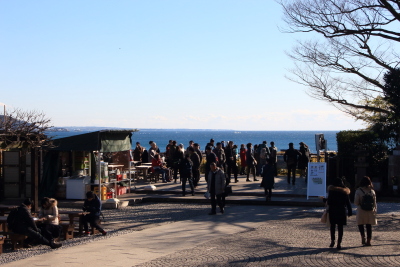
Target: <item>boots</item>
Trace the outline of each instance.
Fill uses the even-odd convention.
[[[367,240],[365,244],[365,246],[371,246],[371,238],[367,238]]]
[[[365,236],[363,236],[362,234],[361,238],[363,239],[361,241],[363,246],[364,244],[365,246],[366,242]]]
[[[329,246],[330,248],[334,247],[335,241],[336,240],[331,240],[331,242]]]
[[[62,245],[62,243],[55,243],[53,239],[50,243],[50,247],[53,249],[60,248]]]

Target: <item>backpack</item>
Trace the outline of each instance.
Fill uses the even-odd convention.
[[[13,229],[16,224],[18,217],[18,208],[15,208],[11,210],[7,218],[7,220],[8,228],[12,230],[13,232]]]
[[[361,192],[365,193],[364,194],[362,198],[361,205],[361,209],[362,209],[366,211],[372,211],[374,207],[374,200],[373,195],[369,193],[367,195],[360,187]]]

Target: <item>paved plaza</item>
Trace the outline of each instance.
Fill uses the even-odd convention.
[[[373,227],[372,247],[362,247],[354,215],[350,218],[346,226],[341,251],[328,247],[330,240],[329,229],[319,221],[324,207],[319,207],[304,200],[305,185],[298,181],[296,188],[286,185],[284,179],[280,178],[276,186],[280,193],[272,199],[273,203],[265,205],[259,183],[242,181],[235,185],[237,196],[228,197],[240,200],[252,199],[256,205],[241,205],[234,203],[228,203],[225,214],[209,215],[210,207],[202,195],[203,185],[199,187],[197,196],[181,197],[179,184],[160,185],[152,195],[141,192],[141,184],[137,188],[137,194],[125,194],[121,199],[130,200],[131,205],[122,209],[104,211],[105,216],[104,227],[108,232],[108,236],[79,237],[63,242],[63,247],[56,250],[43,246],[19,250],[14,252],[8,250],[0,256],[0,264],[7,267],[12,266],[150,266],[299,266],[400,266],[400,203],[378,202],[378,225]],[[61,209],[75,209],[81,205],[81,201],[60,201]],[[132,201],[145,198],[161,200],[172,199],[186,201],[178,203],[160,202],[138,202]],[[296,207],[288,205],[294,201],[303,201],[304,206]],[[275,201],[279,206],[273,205]]]

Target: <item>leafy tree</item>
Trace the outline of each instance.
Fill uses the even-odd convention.
[[[369,113],[365,114],[365,121],[368,121],[370,125],[369,129],[375,132],[379,133],[382,139],[386,141],[390,145],[388,146],[394,147],[400,143],[400,69],[394,69],[386,73],[384,77],[385,85],[383,93],[383,97],[373,100],[375,101],[374,105],[385,105],[385,109],[389,110],[391,113]]]
[[[392,103],[383,103],[389,100],[385,92],[387,82],[383,77],[385,73],[391,72],[396,69],[400,61],[398,51],[400,40],[399,24],[400,20],[400,0],[278,0],[284,11],[284,20],[287,25],[286,31],[293,32],[311,33],[313,39],[305,41],[298,41],[297,46],[288,54],[295,62],[295,68],[290,72],[294,75],[289,78],[308,87],[310,95],[314,98],[329,102],[341,110],[353,116],[357,119],[366,119],[366,112],[372,113],[389,117],[393,114]]]

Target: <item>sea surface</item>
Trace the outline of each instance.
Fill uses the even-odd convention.
[[[178,144],[182,143],[186,148],[190,140],[199,143],[201,150],[203,150],[212,137],[216,143],[222,141],[232,141],[240,147],[240,144],[252,143],[253,145],[260,144],[264,141],[270,142],[274,141],[276,146],[279,150],[288,148],[288,143],[293,142],[296,149],[299,147],[299,142],[305,142],[309,147],[311,152],[316,153],[315,134],[324,134],[324,137],[327,142],[327,149],[331,151],[337,151],[336,135],[339,131],[246,131],[224,130],[178,130],[160,129],[156,130],[150,129],[146,129],[133,133],[132,139],[132,147],[134,148],[136,142],[140,142],[143,147],[149,148],[149,141],[155,141],[163,153],[169,140],[176,140]],[[53,132],[47,133],[55,138],[60,138],[90,132],[88,131],[70,131],[68,132]]]

